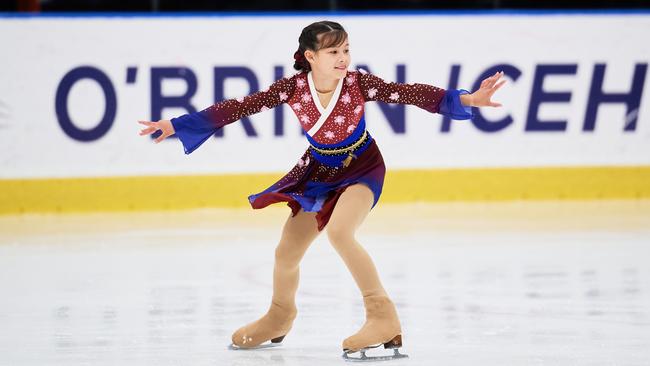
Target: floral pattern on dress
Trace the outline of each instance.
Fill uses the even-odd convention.
[[[305,86],[305,83],[304,79],[299,78],[297,79],[296,80],[296,86],[299,88],[301,88]]]
[[[323,108],[313,96],[307,82],[307,74],[303,72],[277,80],[269,88],[249,95],[218,102],[201,111],[181,116],[172,120],[176,133],[183,143],[186,153],[191,153],[211,135],[212,131],[247,116],[274,108],[283,103],[288,103],[305,131],[315,130],[313,135],[317,142],[331,144],[345,139],[358,128],[358,123],[363,114],[365,102],[376,101],[414,105],[433,113],[439,113],[442,99],[447,95],[444,89],[429,84],[388,82],[359,67],[357,71],[348,71],[344,78],[339,80],[338,96],[328,108]],[[187,127],[195,124],[206,127],[201,129]],[[193,136],[198,129],[203,134],[198,137]]]
[[[302,158],[299,159],[297,164],[301,167],[309,165],[310,159],[308,155],[307,158],[306,156],[304,161]]]
[[[345,104],[349,104],[351,102],[351,98],[348,92],[347,92],[342,96],[341,97],[341,101]]]

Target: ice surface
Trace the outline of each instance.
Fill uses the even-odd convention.
[[[228,351],[232,331],[264,314],[270,301],[274,246],[290,209],[279,204],[263,210],[202,210],[173,212],[0,216],[0,365],[342,365],[341,341],[362,326],[364,314],[361,297],[349,273],[323,233],[311,246],[301,265],[301,282],[297,299],[299,314],[282,347],[252,351]],[[377,205],[356,236],[375,260],[385,286],[397,306],[401,318],[406,359],[381,364],[408,365],[650,365],[650,201],[599,201],[591,202],[520,202],[506,203]]]

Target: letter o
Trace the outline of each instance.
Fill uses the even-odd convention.
[[[84,66],[71,69],[62,79],[56,91],[55,104],[55,109],[59,125],[68,136],[78,141],[87,142],[99,139],[110,129],[114,121],[116,114],[117,105],[115,89],[107,75],[100,70],[96,68],[88,66]],[[98,83],[102,90],[105,98],[105,108],[103,116],[98,124],[94,128],[88,129],[82,129],[77,127],[70,118],[67,107],[68,96],[71,89],[74,84],[79,81],[87,78],[93,80]]]

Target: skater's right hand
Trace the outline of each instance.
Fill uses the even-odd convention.
[[[156,122],[143,120],[139,120],[138,122],[143,125],[148,126],[141,130],[139,134],[142,136],[145,135],[149,135],[159,130],[163,133],[153,141],[157,144],[166,138],[174,134],[175,132],[174,128],[170,120],[162,119]]]

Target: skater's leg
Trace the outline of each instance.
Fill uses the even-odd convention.
[[[370,256],[355,238],[355,232],[367,216],[372,206],[374,198],[372,191],[364,184],[354,184],[347,187],[338,200],[326,228],[328,237],[332,245],[341,257],[351,273],[361,292],[363,297],[374,295],[387,295],[381,283],[375,266]]]
[[[300,211],[294,217],[290,214],[283,228],[281,239],[275,251],[275,261],[273,275],[273,297],[268,311],[262,318],[239,329],[232,336],[232,343],[239,348],[250,348],[255,347],[269,340],[273,342],[280,342],[283,336],[289,331],[296,316],[295,296],[299,280],[299,263],[309,246],[318,235],[315,213]]]
[[[348,187],[341,195],[334,209],[327,227],[328,239],[342,258],[350,271],[362,294],[366,311],[366,321],[361,329],[357,333],[343,341],[343,349],[347,351],[356,351],[374,345],[384,343],[386,347],[395,348],[401,347],[401,328],[398,316],[394,305],[388,296],[380,281],[375,265],[368,254],[355,238],[355,232],[362,223],[371,209],[374,197],[371,190],[363,184],[356,184]]]
[[[298,287],[299,279],[299,264],[309,246],[318,235],[316,216],[316,212],[305,212],[301,209],[297,215],[293,217],[289,216],[284,226],[280,241],[275,251],[275,260],[273,276],[273,300],[281,304],[289,306],[295,306],[295,295]]]

